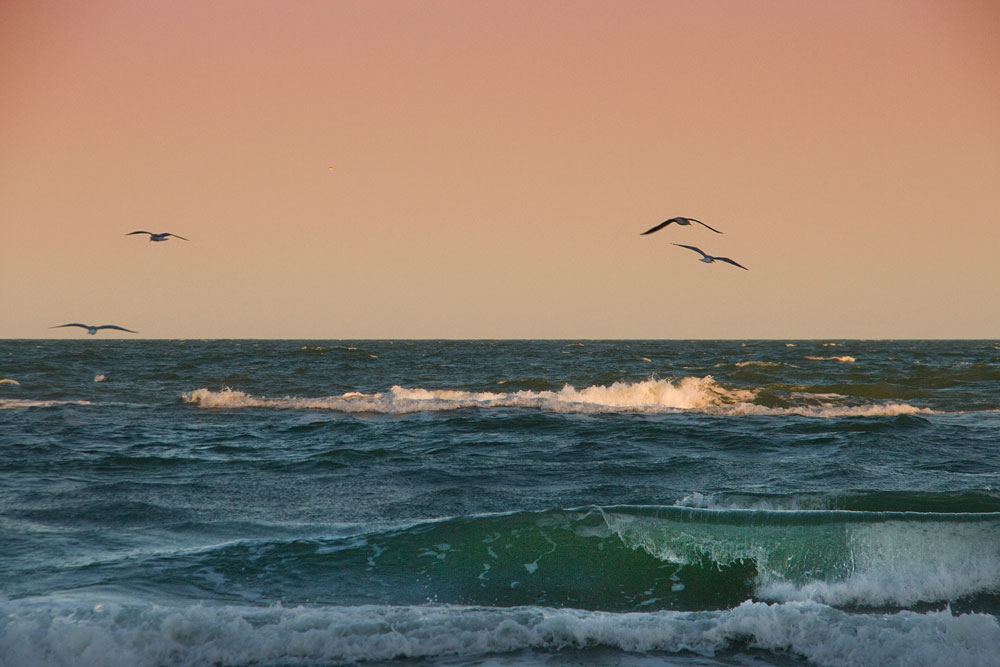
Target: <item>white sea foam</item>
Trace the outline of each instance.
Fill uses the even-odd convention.
[[[814,495],[792,494],[781,496],[774,495],[758,496],[748,494],[728,493],[721,495],[694,492],[676,501],[673,506],[688,508],[724,510],[733,509],[737,510],[790,511],[815,510],[826,510],[830,509],[829,497],[825,495]]]
[[[819,405],[783,408],[774,408],[745,403],[733,406],[727,413],[732,415],[791,416],[826,418],[871,417],[891,417],[905,415],[926,415],[937,414],[933,410],[918,407],[903,403],[891,402],[860,405],[837,405],[826,403]]]
[[[590,386],[579,390],[567,384],[560,391],[472,392],[459,390],[392,387],[388,393],[364,394],[352,392],[338,396],[315,398],[292,397],[274,398],[257,397],[231,389],[213,391],[203,388],[181,395],[185,401],[206,408],[236,408],[253,407],[287,409],[325,409],[349,412],[400,413],[449,410],[474,407],[485,408],[522,407],[564,412],[594,413],[599,412],[701,410],[753,399],[755,392],[743,390],[727,390],[715,382],[710,375],[703,378],[688,377],[675,381],[651,379],[633,383],[621,382],[606,386]]]
[[[90,401],[76,400],[78,401],[68,400],[44,400],[0,399],[0,410],[17,409],[23,409],[41,407],[52,407],[66,405],[91,405]]]
[[[353,392],[324,397],[261,397],[228,388],[217,391],[202,388],[182,394],[182,400],[202,408],[223,409],[255,408],[282,409],[329,410],[351,413],[404,414],[428,411],[444,411],[468,408],[524,408],[566,413],[585,413],[628,412],[661,413],[692,411],[725,416],[798,416],[828,418],[893,416],[916,414],[934,414],[931,410],[902,403],[877,403],[851,406],[829,402],[784,408],[767,407],[753,403],[758,390],[727,389],[709,376],[700,378],[688,377],[675,381],[651,379],[634,383],[620,382],[607,386],[591,386],[580,389],[566,385],[559,391],[471,392],[462,390],[392,387],[388,392],[368,394]]]
[[[856,359],[851,356],[843,355],[845,356],[833,356],[829,357],[813,356],[806,356],[805,358],[809,360],[820,361],[837,361],[843,363],[855,363]]]
[[[108,378],[103,374],[99,374],[95,376],[93,380],[95,383],[108,382]]]
[[[561,651],[600,647],[636,654],[689,651],[705,657],[746,645],[754,649],[795,654],[823,667],[874,665],[962,665],[968,667],[995,665],[996,647],[1000,645],[1000,623],[988,614],[954,614],[948,610],[923,613],[905,612],[889,615],[848,614],[815,602],[764,603],[748,601],[727,611],[622,613],[532,607],[500,608],[445,606],[391,607],[333,607],[161,606],[149,604],[52,604],[0,602],[0,663],[41,667],[138,667],[185,664],[326,665],[409,658],[431,660],[479,659],[526,650]]]
[[[10,378],[2,378],[0,381],[0,385],[13,385],[18,386],[21,384],[18,381]]]
[[[734,366],[741,367],[753,366],[768,367],[777,367],[783,365],[779,362],[771,362],[752,360],[747,361],[737,362]]]

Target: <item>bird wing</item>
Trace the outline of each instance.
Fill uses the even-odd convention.
[[[673,245],[689,249],[699,253],[704,257],[710,257],[705,252],[698,248],[693,246],[673,243]]]
[[[645,232],[641,233],[641,235],[645,235],[650,234],[659,230],[670,224],[674,220],[670,220],[664,221],[650,229]]]
[[[148,234],[152,236],[151,232],[141,230],[137,230],[126,234],[124,235],[144,234]]]
[[[710,230],[717,233],[723,233],[718,230],[704,223],[699,220],[689,218],[690,221],[695,222],[704,226]]]
[[[726,257],[715,257],[714,260],[726,262],[743,269],[748,271],[747,267],[746,267],[731,259]]]
[[[84,324],[78,323],[68,323],[61,325],[56,325],[48,328],[74,327],[80,327],[89,329],[89,326]]]
[[[138,332],[114,325],[101,325],[95,328],[98,329],[112,329],[124,331],[134,333],[138,333]]]
[[[183,240],[187,241],[190,239],[187,239],[178,235],[171,233],[165,233],[164,236],[170,236]]]

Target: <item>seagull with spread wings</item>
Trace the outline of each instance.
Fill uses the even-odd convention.
[[[145,234],[149,234],[149,242],[163,242],[169,240],[169,237],[172,237],[187,241],[190,240],[183,237],[168,232],[160,233],[154,233],[142,230],[138,230],[126,234],[126,235]]]
[[[66,323],[68,324],[58,325],[48,328],[75,327],[80,327],[86,329],[88,335],[95,335],[100,329],[110,329],[123,331],[133,333],[140,333],[135,331],[114,325],[101,325],[97,326],[78,323]]]
[[[674,245],[692,250],[702,255],[701,261],[709,264],[718,261],[725,262],[748,271],[748,268],[727,257],[715,256],[709,255],[700,249],[694,246],[672,243]]]
[[[692,222],[697,223],[716,233],[723,233],[698,220],[684,217],[675,217],[665,221],[640,234],[645,235],[653,233],[673,223],[682,226],[689,226]]]

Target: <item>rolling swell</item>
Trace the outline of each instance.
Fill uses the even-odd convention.
[[[196,590],[222,599],[280,600],[285,604],[448,604],[498,607],[537,606],[616,612],[669,610],[694,611],[734,607],[748,599],[779,602],[810,600],[844,608],[903,608],[917,604],[944,604],[971,597],[995,599],[1000,592],[1000,513],[883,512],[834,510],[759,510],[621,506],[461,517],[347,537],[235,542],[199,551],[152,555],[126,574],[110,563],[102,573],[90,573],[109,585],[155,584],[184,597]]]

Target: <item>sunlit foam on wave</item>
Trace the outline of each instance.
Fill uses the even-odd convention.
[[[835,361],[843,363],[855,363],[856,359],[851,356],[845,355],[843,356],[833,356],[829,357],[813,356],[806,356],[805,358],[809,360],[818,361]]]
[[[206,408],[236,408],[253,407],[285,409],[324,409],[348,412],[401,413],[450,410],[465,408],[496,408],[513,407],[542,409],[557,412],[631,412],[693,410],[705,410],[752,400],[757,392],[746,390],[728,390],[715,382],[710,375],[702,378],[688,377],[675,381],[651,379],[635,383],[620,382],[607,386],[591,386],[579,389],[566,385],[559,391],[473,392],[460,390],[393,387],[387,393],[365,394],[351,392],[337,396],[318,398],[289,397],[277,398],[256,397],[240,391],[229,389],[214,391],[204,388],[181,395],[185,401]]]
[[[933,410],[914,406],[904,403],[891,402],[874,404],[856,405],[836,405],[829,403],[817,406],[796,406],[785,408],[775,408],[746,403],[735,405],[726,414],[751,416],[755,415],[764,416],[794,416],[828,418],[869,417],[891,417],[907,415],[926,415],[937,414]]]
[[[701,378],[687,377],[674,381],[653,379],[637,382],[617,382],[608,386],[594,385],[579,389],[567,384],[559,391],[474,392],[462,390],[393,387],[387,392],[369,394],[356,392],[324,397],[263,397],[228,388],[217,391],[202,388],[182,394],[183,400],[200,408],[225,409],[250,408],[328,410],[350,413],[401,414],[475,408],[523,408],[565,413],[666,413],[688,411],[725,416],[798,416],[827,418],[892,416],[922,414],[932,414],[931,410],[900,403],[853,405],[840,405],[830,402],[788,407],[769,407],[753,403],[759,389],[729,389],[719,384],[710,375]]]
[[[980,667],[995,664],[1000,628],[995,617],[985,614],[954,614],[948,610],[923,613],[851,614],[814,602],[767,603],[748,601],[726,611],[623,613],[537,607],[490,608],[443,605],[332,607],[255,607],[231,605],[160,606],[147,603],[66,604],[42,607],[23,602],[0,603],[0,657],[14,664],[42,667],[71,664],[81,667],[143,667],[166,664],[299,665],[351,664],[409,659],[481,662],[483,658],[523,651],[563,652],[600,647],[636,654],[689,652],[706,657],[748,644],[757,650],[796,654],[819,666],[946,664]]]

